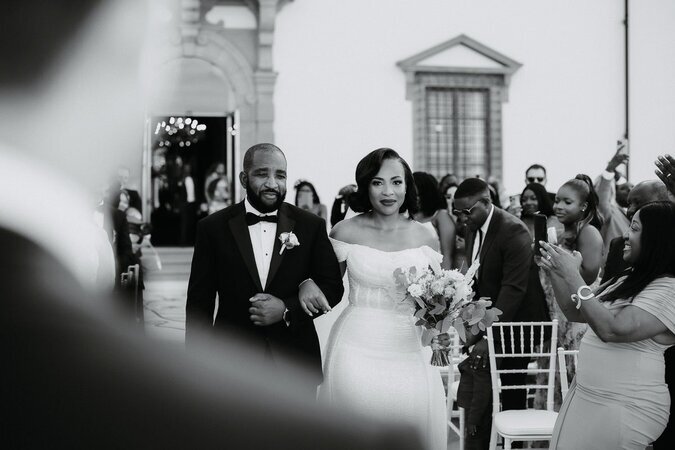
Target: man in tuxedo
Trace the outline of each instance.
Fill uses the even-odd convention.
[[[299,363],[313,374],[317,385],[309,387],[313,395],[322,378],[320,348],[312,319],[320,311],[326,312],[340,301],[343,293],[343,284],[338,262],[328,239],[324,219],[284,202],[286,191],[286,157],[279,148],[271,144],[257,144],[248,149],[244,157],[240,181],[246,191],[246,200],[200,220],[198,227],[187,298],[186,343],[191,347],[205,333],[209,335],[216,331],[226,331],[237,334],[258,350],[254,357],[262,357],[278,366]],[[214,318],[216,292],[219,299],[219,306]],[[302,305],[309,303],[308,310]]]
[[[488,297],[502,313],[498,319],[503,322],[534,321],[549,320],[544,293],[538,277],[538,269],[533,260],[532,239],[525,224],[514,216],[494,206],[491,202],[488,185],[478,178],[469,178],[460,184],[455,194],[453,212],[466,229],[467,259],[471,264],[477,260],[480,264],[474,285],[475,298]],[[483,449],[489,446],[491,423],[491,409],[487,409],[478,424],[467,424],[466,449]],[[484,368],[488,365],[488,342],[480,335],[467,337],[466,349],[470,349],[470,366],[476,370]],[[503,409],[526,409],[525,391],[521,390],[506,390],[502,395]],[[501,369],[525,369],[529,358],[507,358],[502,361]],[[513,374],[501,377],[503,385],[524,384],[525,374]]]

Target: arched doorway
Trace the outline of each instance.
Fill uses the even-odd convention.
[[[145,220],[152,224],[152,243],[157,246],[193,246],[196,221],[210,213],[227,206],[240,197],[236,178],[239,154],[239,124],[238,102],[232,84],[219,67],[202,58],[173,58],[160,66],[152,80],[150,101],[146,121],[146,136],[144,154],[143,180],[146,205]]]

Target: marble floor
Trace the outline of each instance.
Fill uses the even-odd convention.
[[[187,279],[178,279],[176,280],[149,280],[145,282],[144,301],[145,325],[146,336],[179,345],[184,344],[185,322],[185,306],[187,286]],[[334,317],[323,317],[316,320],[317,331],[322,349],[327,341],[329,331],[335,318],[345,306],[341,304],[333,309]],[[456,435],[450,430],[448,442],[448,450],[459,450],[459,441]]]

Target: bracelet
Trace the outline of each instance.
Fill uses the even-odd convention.
[[[595,295],[590,287],[586,285],[583,285],[578,288],[577,293],[570,296],[572,301],[576,305],[576,309],[581,309],[581,301],[588,300],[594,297]],[[585,289],[588,290],[588,294],[586,296],[581,292]]]

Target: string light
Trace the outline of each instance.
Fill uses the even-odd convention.
[[[189,117],[170,117],[168,123],[164,120],[157,123],[154,133],[158,146],[166,148],[176,147],[183,148],[189,147],[198,142],[208,127],[204,124],[199,123],[198,119]]]

